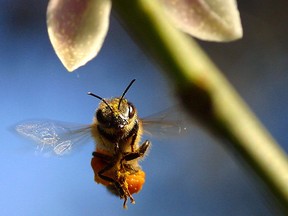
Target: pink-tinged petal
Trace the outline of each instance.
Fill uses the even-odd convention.
[[[162,3],[168,16],[170,17],[172,22],[181,30],[189,34],[203,40],[216,41],[229,41],[238,39],[242,37],[242,27],[238,9],[237,8],[237,4],[235,0],[160,0]]]
[[[109,27],[109,17],[111,9],[111,0],[50,0],[47,11],[47,23],[49,36],[52,44],[59,58],[68,71],[72,71],[85,64],[97,55],[103,43]]]

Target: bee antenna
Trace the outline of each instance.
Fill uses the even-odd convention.
[[[89,92],[87,94],[95,97],[99,99],[105,103],[112,112],[113,112],[113,110],[110,105],[109,105],[105,99],[99,96],[94,94],[95,93]]]
[[[133,79],[126,88],[123,93],[119,101],[118,107],[118,111],[119,110],[121,103],[125,95],[129,89],[136,80],[137,79]]]

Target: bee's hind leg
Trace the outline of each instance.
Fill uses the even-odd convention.
[[[92,155],[95,157],[101,158],[101,159],[105,160],[108,164],[101,170],[97,173],[100,178],[104,180],[113,184],[113,186],[107,186],[108,190],[112,192],[113,194],[117,195],[122,199],[124,199],[123,207],[126,208],[128,208],[127,207],[126,203],[129,196],[131,203],[135,203],[135,201],[128,189],[125,185],[125,178],[122,176],[118,177],[120,178],[116,180],[112,178],[105,175],[105,173],[114,167],[116,163],[111,156],[108,156],[97,152],[93,152]]]
[[[126,194],[120,182],[112,178],[105,175],[105,173],[114,167],[116,163],[115,162],[111,156],[108,156],[97,152],[93,152],[92,155],[95,157],[101,158],[101,159],[105,160],[108,164],[96,174],[102,179],[113,184],[113,188],[114,186],[118,193],[118,194],[121,198],[125,197],[125,193]],[[110,191],[116,194],[116,191],[114,191],[111,189]]]

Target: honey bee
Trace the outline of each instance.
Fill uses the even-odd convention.
[[[144,130],[143,127],[147,128],[151,125],[165,130],[168,128],[171,130],[178,130],[183,127],[176,121],[165,121],[163,115],[159,117],[143,119],[139,118],[135,106],[125,98],[127,92],[135,81],[133,78],[120,97],[116,97],[109,99],[105,99],[90,92],[87,94],[97,98],[101,101],[93,118],[93,123],[90,125],[74,125],[55,121],[45,120],[27,121],[16,126],[16,131],[20,134],[33,140],[37,143],[41,152],[52,152],[57,155],[61,156],[82,145],[85,141],[87,137],[91,137],[95,140],[96,146],[95,150],[92,154],[91,165],[94,172],[94,181],[107,187],[109,191],[123,199],[123,208],[127,207],[126,203],[129,198],[134,205],[135,201],[132,194],[137,193],[141,190],[145,182],[145,174],[138,162],[145,157],[152,143],[147,140],[139,145]]]

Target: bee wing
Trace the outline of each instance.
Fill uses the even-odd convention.
[[[141,119],[143,124],[144,132],[150,135],[160,136],[161,137],[182,135],[186,134],[188,129],[188,125],[187,118],[185,118],[185,116],[179,109],[175,108],[169,108],[160,112],[147,117]]]
[[[90,139],[87,138],[91,137],[91,125],[79,125],[72,123],[67,123],[49,120],[30,120],[16,125],[15,129],[19,134],[32,140],[37,144],[37,150],[44,154],[48,154],[52,153],[55,155],[61,156],[68,153],[77,146],[80,146],[84,143]]]

